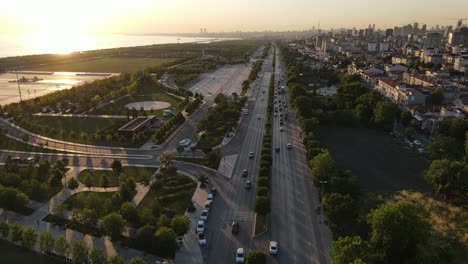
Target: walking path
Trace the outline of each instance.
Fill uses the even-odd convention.
[[[108,118],[117,119],[124,119],[128,118],[128,116],[122,115],[102,115],[76,114],[72,114],[48,113],[35,113],[34,116],[39,116],[58,117],[76,117],[85,118],[89,117],[96,118],[105,118],[110,119]]]

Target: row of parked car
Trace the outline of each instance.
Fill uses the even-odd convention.
[[[216,194],[216,190],[215,188],[211,188],[204,206],[204,208],[200,215],[198,220],[196,229],[198,240],[200,246],[203,246],[207,244],[206,238],[204,233],[205,229],[205,223],[208,219],[210,211],[211,210],[213,205],[214,197]]]

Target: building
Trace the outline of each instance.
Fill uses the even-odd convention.
[[[452,46],[468,46],[468,28],[466,27],[462,27],[455,29],[453,32],[449,33],[448,39],[448,43]]]
[[[454,70],[461,72],[468,72],[468,54],[464,55],[461,55],[454,57]]]
[[[146,129],[156,125],[160,125],[160,121],[155,117],[157,116],[150,116],[146,117],[138,117],[132,120],[120,128],[118,130],[119,133],[126,136],[132,136],[136,133],[143,131]]]
[[[421,105],[425,104],[426,96],[410,85],[405,84],[400,82],[397,82],[387,78],[383,78],[378,81],[378,84],[374,87],[377,91],[387,98],[396,103],[403,106],[414,105]]]

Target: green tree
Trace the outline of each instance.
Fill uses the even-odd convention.
[[[337,193],[331,193],[323,196],[323,206],[327,217],[330,222],[328,224],[334,235],[335,236],[341,236],[350,235],[354,232],[356,224],[356,220],[358,216],[359,208],[358,202],[349,195],[345,195]]]
[[[370,241],[372,245],[383,252],[389,263],[403,263],[408,260],[414,258],[419,247],[424,247],[424,244],[429,235],[431,227],[423,210],[413,203],[404,201],[397,201],[399,202],[380,205],[377,209],[372,210],[368,217],[368,221],[371,226]]]
[[[338,264],[361,263],[374,263],[376,257],[372,255],[374,250],[369,243],[358,236],[351,237],[347,236],[345,237],[340,237],[336,240],[332,242],[332,249],[331,253],[332,257],[332,264]],[[361,262],[355,262],[359,260]]]
[[[116,173],[121,173],[123,169],[121,161],[117,159],[114,159],[111,165],[111,169]]]
[[[131,223],[136,224],[138,223],[139,219],[138,211],[134,205],[130,202],[123,203],[120,209],[120,214],[122,215],[123,219]]]
[[[83,183],[85,186],[89,188],[93,186],[93,181],[91,177],[93,177],[89,174],[85,174],[83,178]]]
[[[93,248],[89,256],[89,258],[92,264],[106,264],[107,262],[107,260],[105,252],[100,248]]]
[[[124,227],[124,221],[121,215],[120,215],[116,213],[111,213],[103,218],[102,221],[101,228],[105,234],[109,236],[113,241],[117,240],[119,238]]]
[[[73,263],[80,264],[85,263],[87,260],[88,262],[88,255],[89,255],[87,246],[85,245],[83,241],[82,241],[76,240],[78,241],[73,242],[72,247]]]
[[[4,238],[9,236],[10,227],[8,223],[4,220],[0,221],[0,233]]]
[[[229,98],[225,95],[222,93],[218,93],[215,98],[215,102],[216,104],[220,104],[227,103]]]
[[[255,202],[255,212],[262,215],[266,215],[270,210],[270,207],[269,198],[265,196],[257,196]]]
[[[246,259],[246,264],[266,264],[266,257],[265,253],[262,252],[257,250],[252,250],[247,254]]]
[[[379,125],[383,128],[387,130],[390,130],[393,126],[394,121],[398,112],[398,107],[396,104],[385,101],[380,101],[382,102],[377,103],[376,107],[374,111],[374,119],[375,123]]]
[[[160,164],[160,169],[163,171],[173,166],[173,157],[170,153],[166,152],[162,152],[159,158]]]
[[[112,256],[108,258],[107,264],[124,264],[123,258],[122,257],[117,255],[118,256]]]
[[[110,179],[108,175],[104,173],[105,174],[102,174],[100,181],[100,186],[104,188],[108,188],[110,184]]]
[[[71,248],[70,244],[64,236],[60,236],[56,238],[55,243],[55,250],[57,253],[58,254],[67,257],[69,256],[71,252]]]
[[[425,149],[425,153],[428,158],[433,160],[438,159],[459,159],[463,155],[463,151],[460,143],[455,139],[451,137],[443,136],[439,136],[438,138],[427,145]]]
[[[33,249],[37,242],[38,236],[38,234],[34,228],[30,226],[28,226],[24,228],[22,234],[22,244],[28,249]]]
[[[47,231],[40,234],[39,241],[40,250],[44,253],[53,251],[55,246],[55,239],[53,235],[49,232]]]
[[[173,258],[175,255],[175,251],[177,248],[176,239],[177,235],[173,229],[166,227],[159,227],[155,234],[156,248],[156,253],[160,256],[166,258]]]
[[[325,181],[329,180],[330,176],[336,173],[336,168],[335,163],[330,154],[327,150],[315,156],[310,162],[311,171],[313,176],[315,185],[319,185],[321,181]]]
[[[436,88],[427,98],[427,103],[433,105],[440,105],[443,103],[444,99],[444,93],[443,89],[439,88]]]
[[[462,195],[468,198],[468,164],[444,159],[442,160],[433,160],[430,166],[425,172],[425,178],[428,183],[431,184],[435,192],[442,195],[446,198],[454,194]]]
[[[412,115],[410,111],[405,110],[400,113],[400,121],[403,125],[407,126],[411,123],[412,117]]]
[[[136,257],[132,259],[131,260],[129,263],[130,264],[148,264],[139,257]]]
[[[77,188],[79,185],[78,181],[74,178],[72,178],[69,180],[68,181],[67,185],[69,189],[73,190]]]
[[[174,217],[173,217],[171,221],[171,228],[175,231],[178,236],[182,236],[186,234],[188,232],[190,224],[190,221],[188,217],[184,215],[178,215]]]
[[[148,224],[138,229],[135,235],[134,239],[137,246],[137,247],[142,249],[146,251],[150,251],[152,249],[153,239],[155,231],[154,225],[150,225]]]
[[[15,243],[16,243],[23,240],[22,239],[23,228],[17,221],[10,226],[11,236],[11,241]]]

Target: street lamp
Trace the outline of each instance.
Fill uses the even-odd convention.
[[[322,184],[321,198],[323,196],[324,192],[324,185],[328,183],[327,181],[321,181],[318,183]]]
[[[324,189],[324,185],[328,183],[327,181],[319,181],[320,184],[322,184],[321,198],[323,197]],[[319,206],[316,211],[316,212],[319,217],[319,223],[321,223],[321,219],[320,215],[321,207]],[[320,200],[321,202],[321,199]]]

